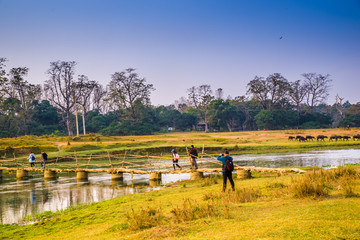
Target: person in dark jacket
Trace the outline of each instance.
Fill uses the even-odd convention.
[[[42,156],[41,167],[45,168],[46,163],[48,155],[47,157],[47,154],[44,152],[41,153]]]
[[[191,145],[191,149],[189,153],[191,158],[192,158],[192,163],[191,161],[192,169],[195,167],[195,169],[198,169],[198,164],[197,166],[196,158],[198,157],[198,153],[196,147],[195,149],[194,145]]]
[[[229,155],[229,151],[227,150],[225,150],[223,154],[221,154],[217,157],[217,161],[218,160],[222,162],[223,181],[223,190],[225,193],[227,181],[228,178],[231,184],[232,188],[233,192],[235,189],[234,180],[233,182],[232,176],[232,172],[225,169],[225,164],[227,159],[233,160],[234,159],[230,156]]]

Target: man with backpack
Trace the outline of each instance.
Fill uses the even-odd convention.
[[[173,165],[174,171],[176,170],[175,167],[175,165],[180,168],[181,171],[181,167],[178,163],[180,157],[179,155],[175,150],[175,149],[172,150],[173,158]]]
[[[29,158],[28,158],[30,163],[30,167],[35,167],[35,154],[32,152],[30,152]]]
[[[222,163],[223,181],[223,191],[224,193],[226,189],[227,179],[228,178],[231,184],[233,192],[235,189],[235,187],[234,182],[232,178],[232,172],[234,169],[233,159],[230,155],[229,157],[229,151],[225,149],[224,154],[220,154],[217,158],[217,160],[221,161],[223,164]]]

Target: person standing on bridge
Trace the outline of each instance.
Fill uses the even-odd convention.
[[[32,152],[30,152],[29,158],[28,158],[30,163],[30,167],[35,167],[35,154]]]
[[[232,171],[234,170],[233,159],[230,155],[229,157],[229,151],[227,150],[225,150],[223,154],[220,154],[216,159],[222,162],[223,181],[223,192],[225,192],[226,188],[227,180],[228,178],[230,182],[232,187],[232,190],[235,191],[235,187],[234,182],[232,178]]]
[[[45,168],[46,163],[48,155],[47,157],[47,155],[43,150],[41,154],[42,156],[41,167]]]
[[[175,149],[172,150],[173,158],[173,165],[174,171],[176,170],[175,165],[180,168],[181,171],[181,167],[182,166],[178,165],[179,158],[180,158],[179,154],[175,151]]]
[[[192,170],[195,166],[195,169],[198,169],[198,164],[197,166],[196,158],[198,157],[198,153],[196,147],[195,149],[194,145],[191,145],[191,149],[192,148],[189,153],[192,160],[191,164],[192,166]]]

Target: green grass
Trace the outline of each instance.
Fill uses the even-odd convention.
[[[296,130],[274,131],[259,131],[212,133],[201,133],[197,132],[158,134],[145,136],[115,136],[111,137],[91,135],[83,136],[74,140],[68,137],[43,136],[39,137],[33,136],[27,136],[9,139],[0,139],[0,155],[8,159],[13,159],[14,155],[22,163],[27,164],[26,158],[29,152],[34,151],[37,155],[44,149],[48,154],[50,160],[55,159],[59,156],[63,157],[76,155],[105,155],[109,152],[112,154],[123,154],[126,150],[128,154],[153,155],[158,155],[163,154],[170,157],[170,153],[171,149],[176,148],[180,154],[186,155],[186,147],[194,144],[201,153],[203,144],[205,147],[205,152],[209,154],[217,154],[225,149],[230,150],[232,154],[244,154],[273,153],[333,149],[339,149],[360,148],[360,141],[355,141],[321,142],[313,141],[301,143],[287,140],[289,135],[311,135],[315,136],[319,134],[328,135],[328,136],[333,134],[350,136],[354,134],[360,134],[360,129],[352,129],[351,131],[342,129],[321,129],[319,130]],[[95,141],[96,137],[99,137],[100,141]]]
[[[45,219],[32,225],[0,225],[1,239],[210,239],[358,239],[360,235],[360,188],[359,167],[352,166],[338,169],[310,171],[303,175],[285,175],[280,177],[275,174],[254,174],[254,178],[246,180],[235,180],[236,190],[222,193],[221,175],[217,175],[197,181],[183,181],[158,191],[125,196],[102,202],[81,206],[52,214],[46,213],[39,219]],[[325,189],[327,194],[320,194],[310,191],[306,194],[295,194],[309,188],[309,184]]]

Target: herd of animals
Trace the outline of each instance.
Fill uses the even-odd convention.
[[[289,135],[288,140],[296,140],[300,142],[303,141],[303,142],[308,141],[312,141],[315,139],[318,141],[325,141],[325,139],[329,139],[329,141],[339,141],[337,140],[347,141],[351,139],[356,140],[360,140],[360,134],[356,134],[358,135],[348,136],[331,135],[330,137],[323,135],[318,135],[317,137],[311,136],[300,136],[300,135],[293,137],[295,136],[290,136]]]

